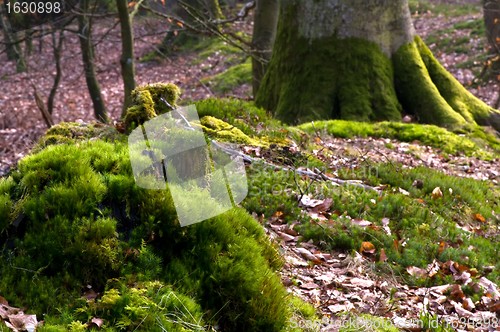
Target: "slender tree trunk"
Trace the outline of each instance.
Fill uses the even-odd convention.
[[[442,67],[422,41],[414,33],[408,6],[408,0],[288,0],[282,2],[276,40],[270,64],[256,97],[257,104],[273,111],[278,118],[293,123],[321,119],[338,118],[362,121],[400,120],[402,113],[412,114],[422,122],[435,124],[457,130],[477,124],[491,125],[500,130],[500,113],[474,97],[448,72]]]
[[[6,51],[8,59],[12,61],[16,61],[16,72],[26,72],[27,68],[26,62],[21,49],[20,44],[17,38],[17,34],[12,30],[11,23],[5,8],[5,4],[0,3],[0,24],[2,28],[4,34],[4,38],[6,45]]]
[[[116,0],[117,7],[120,21],[121,30],[122,52],[120,59],[121,69],[124,86],[124,102],[122,112],[122,118],[124,115],[126,110],[131,103],[131,92],[136,87],[135,79],[134,56],[134,44],[132,26],[127,4],[127,0]]]
[[[211,19],[221,19],[223,16],[218,0],[205,0],[205,5]]]
[[[254,18],[254,24],[252,41],[253,49],[252,65],[253,79],[253,94],[256,95],[260,85],[260,83],[265,73],[267,64],[271,58],[273,44],[274,44],[279,13],[279,0],[257,0]]]
[[[79,0],[80,11],[84,14],[79,15],[78,18],[79,38],[86,81],[87,85],[94,109],[94,114],[97,120],[106,123],[108,120],[107,111],[101,94],[101,90],[96,75],[94,65],[94,58],[91,31],[91,22],[86,14],[89,9],[89,0]]]
[[[64,43],[64,29],[59,30],[59,35],[56,39],[56,32],[52,30],[52,40],[54,60],[56,68],[56,72],[51,90],[50,91],[47,103],[47,110],[49,114],[53,114],[54,105],[54,101],[58,87],[59,87],[60,80],[62,76],[61,59],[62,47]]]

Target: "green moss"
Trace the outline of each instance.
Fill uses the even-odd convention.
[[[318,121],[301,125],[298,128],[312,134],[318,132],[344,138],[357,137],[376,137],[393,138],[402,141],[409,142],[418,141],[422,144],[431,146],[442,149],[445,152],[453,154],[462,153],[470,156],[474,155],[481,158],[488,159],[494,158],[495,154],[491,152],[492,148],[498,153],[500,152],[499,143],[494,137],[488,136],[482,131],[469,135],[472,139],[464,135],[458,135],[443,128],[432,125],[408,124],[395,122],[361,123],[352,121],[336,120]]]
[[[251,102],[234,99],[220,98],[209,98],[195,103],[200,117],[209,116],[220,119],[240,130],[252,140],[251,144],[263,146],[267,146],[272,143],[281,145],[285,145],[290,143],[287,138],[288,130],[284,129],[279,121],[272,118],[264,109],[257,107]]]
[[[180,94],[180,90],[176,85],[169,83],[155,83],[138,87],[132,91],[132,105],[127,110],[123,119],[127,131],[131,131],[136,127],[153,118],[160,114],[166,113],[172,109],[169,106],[165,104],[164,100],[173,107],[176,107],[177,100]]]
[[[251,59],[249,58],[243,63],[235,65],[229,68],[223,72],[214,76],[206,78],[202,80],[205,83],[209,83],[214,91],[222,93],[228,92],[246,83],[251,83],[252,77]]]
[[[211,219],[185,228],[180,228],[169,191],[141,189],[135,185],[126,144],[122,139],[111,142],[86,140],[73,144],[50,145],[20,161],[18,170],[13,172],[11,177],[0,181],[0,213],[9,222],[1,224],[0,287],[13,306],[27,307],[29,312],[46,315],[45,331],[76,329],[96,315],[105,319],[105,330],[135,329],[149,331],[183,329],[172,322],[180,320],[201,326],[218,324],[223,330],[272,331],[284,330],[297,319],[300,312],[290,303],[291,299],[274,272],[282,263],[277,251],[269,242],[261,226],[244,209],[234,209]],[[105,296],[89,303],[81,299],[81,291],[88,285]],[[196,208],[203,209],[203,200],[196,200]]]
[[[451,107],[435,85],[421,56],[416,43],[409,43],[401,47],[392,57],[394,66],[395,76],[395,82],[399,98],[405,111],[418,117],[419,122],[435,124],[452,129],[458,129],[466,126],[466,120]]]
[[[294,20],[294,6],[286,6],[291,9],[280,19],[273,56],[256,97],[256,104],[272,111],[278,119],[291,123],[298,123],[321,119],[338,118],[361,121],[384,120],[399,120],[401,108],[394,90],[392,63],[376,44],[365,40],[353,38],[343,39],[328,37],[311,40],[299,36],[297,24],[283,24]]]
[[[211,116],[206,116],[202,118],[201,117],[200,122],[204,131],[208,134],[219,140],[223,140],[236,143],[246,144],[257,145],[257,142],[249,137],[245,134],[239,129],[219,119],[215,118]]]
[[[488,119],[492,113],[500,114],[500,112],[490,107],[473,95],[466,89],[437,61],[423,41],[417,36],[415,42],[430,77],[439,91],[439,92],[456,113],[460,114],[467,122],[473,124],[476,122],[482,125],[488,125]]]

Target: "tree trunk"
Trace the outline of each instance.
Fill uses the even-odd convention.
[[[500,0],[483,0],[483,7],[484,21],[486,29],[486,33],[489,43],[496,53],[500,53]]]
[[[47,103],[47,109],[48,113],[52,115],[54,107],[54,102],[57,90],[62,76],[61,57],[62,49],[64,42],[65,37],[64,36],[64,31],[62,28],[59,32],[59,36],[57,39],[55,30],[51,32],[52,38],[52,46],[54,58],[54,62],[56,67],[56,74],[55,74],[52,87],[50,91]]]
[[[6,51],[8,60],[16,61],[16,72],[26,72],[27,68],[26,62],[21,49],[20,44],[17,38],[17,33],[13,31],[9,17],[6,9],[4,4],[0,3],[0,25],[2,29],[4,36]]]
[[[205,0],[205,5],[211,19],[221,19],[223,16],[218,0]]]
[[[253,51],[252,63],[253,81],[253,95],[256,95],[260,85],[260,83],[265,73],[267,65],[271,57],[272,49],[275,39],[278,18],[279,10],[279,0],[257,0],[254,18],[254,24],[252,41]]]
[[[107,112],[101,93],[100,86],[97,80],[94,65],[94,58],[91,31],[91,22],[86,14],[89,10],[89,0],[80,0],[79,2],[80,10],[82,14],[78,16],[78,23],[79,37],[86,82],[93,105],[94,109],[94,114],[97,120],[105,123],[108,122]]]
[[[257,104],[273,111],[278,118],[290,123],[303,122],[318,119],[339,118],[358,121],[401,120],[402,113],[414,115],[420,122],[436,124],[454,130],[466,127],[471,124],[491,125],[500,130],[500,113],[474,97],[448,72],[442,67],[419,37],[415,36],[408,7],[408,0],[288,0],[281,3],[278,31],[271,61],[256,98]]]
[[[131,103],[131,93],[134,88],[135,90],[135,79],[134,56],[134,46],[133,35],[130,16],[128,10],[127,4],[128,4],[127,0],[116,0],[116,3],[118,11],[121,28],[122,54],[120,60],[122,76],[124,84],[124,102],[122,112],[122,118],[124,115],[126,110]]]

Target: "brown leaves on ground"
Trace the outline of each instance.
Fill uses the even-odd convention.
[[[425,268],[411,266],[407,268],[407,274],[422,280],[450,276],[454,283],[432,287],[408,287],[395,278],[388,278],[373,271],[373,262],[383,263],[389,270],[391,266],[384,248],[377,248],[372,242],[362,242],[358,252],[351,255],[339,252],[324,252],[311,241],[305,243],[297,230],[298,222],[286,223],[282,212],[278,211],[266,221],[262,217],[258,219],[265,224],[268,235],[280,244],[286,262],[280,273],[284,284],[293,293],[314,305],[327,318],[346,312],[367,313],[388,318],[398,327],[404,330],[424,331],[414,324],[419,318],[419,313],[429,311],[437,315],[443,320],[462,331],[488,331],[491,322],[496,322],[496,315],[500,315],[500,293],[498,286],[483,276],[479,276],[477,270],[450,260],[444,263],[435,260]],[[334,206],[331,199],[316,199],[309,195],[301,195],[297,203],[314,221],[328,227]],[[379,226],[368,220],[352,218],[342,213],[342,218],[364,228],[370,227],[391,235],[390,218],[383,218]],[[403,250],[404,240],[395,240],[394,245],[397,251]],[[438,253],[444,251],[449,244],[442,240],[438,247]],[[481,215],[472,215],[476,221],[481,222]]]
[[[35,331],[36,327],[40,324],[37,320],[36,315],[32,315],[26,314],[19,308],[13,307],[9,305],[6,299],[0,296],[0,318],[3,323],[10,329],[15,332],[28,331],[30,332]]]

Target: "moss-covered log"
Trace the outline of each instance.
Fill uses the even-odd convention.
[[[256,97],[256,104],[274,112],[276,117],[289,123],[298,123],[318,119],[336,118],[361,121],[400,120],[403,114],[411,114],[421,122],[435,124],[455,130],[462,129],[474,124],[489,125],[500,131],[500,112],[490,107],[467,91],[435,58],[419,37],[414,35],[407,0],[388,1],[336,0],[307,1],[295,0],[284,3],[281,8],[277,36],[270,64]]]

